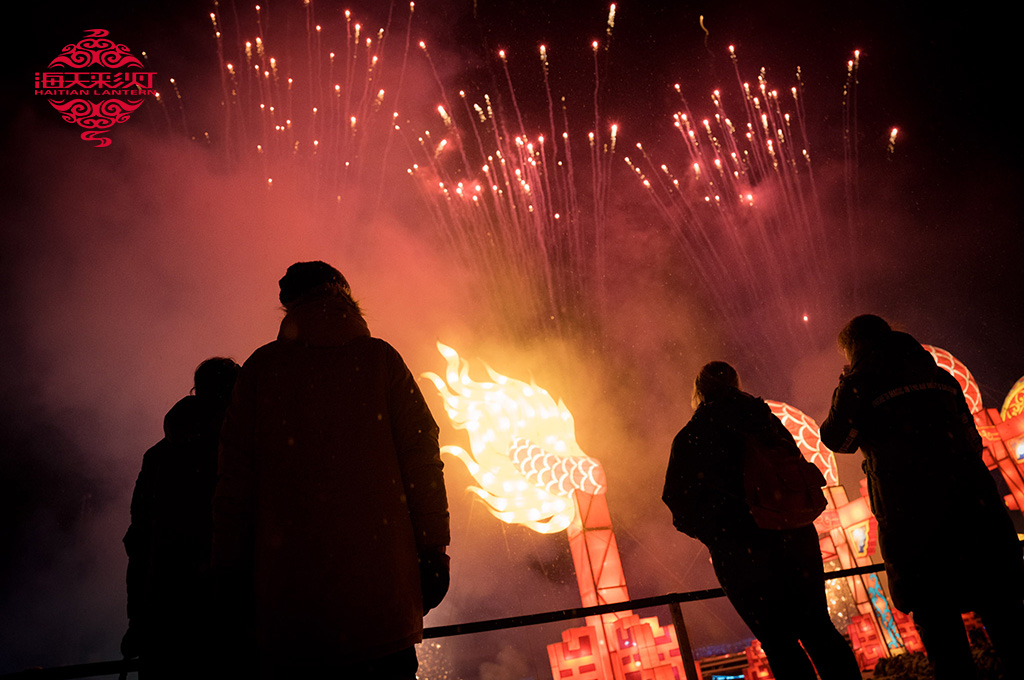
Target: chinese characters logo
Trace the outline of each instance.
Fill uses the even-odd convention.
[[[109,146],[111,141],[107,134],[115,124],[126,122],[134,111],[142,105],[145,96],[154,94],[153,84],[155,72],[143,70],[143,63],[131,54],[129,48],[122,44],[117,44],[108,38],[108,31],[103,29],[85,30],[86,37],[76,43],[65,46],[60,54],[49,63],[49,70],[35,73],[35,94],[45,96],[66,122],[78,125],[84,130],[81,135],[82,140],[95,142],[97,147]]]

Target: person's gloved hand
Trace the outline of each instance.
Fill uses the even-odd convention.
[[[424,614],[440,604],[447,592],[450,584],[450,558],[445,552],[445,546],[433,548],[422,548],[419,553],[419,564]]]
[[[122,639],[120,646],[120,650],[123,657],[127,659],[139,657],[140,651],[140,643],[138,629],[130,624]]]

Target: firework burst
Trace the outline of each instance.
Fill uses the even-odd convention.
[[[796,72],[795,84],[782,93],[770,83],[763,68],[754,83],[743,79],[734,48],[728,48],[737,80],[740,107],[732,112],[725,103],[726,93],[717,89],[710,94],[711,113],[695,116],[680,85],[674,86],[680,104],[672,119],[677,139],[676,150],[650,153],[639,142],[635,154],[624,158],[665,225],[675,237],[710,306],[736,339],[758,328],[756,342],[763,345],[766,339],[777,347],[807,340],[802,328],[834,295],[837,282],[828,265],[830,235],[815,177],[805,119],[804,88],[799,68]],[[855,78],[855,62],[850,63],[851,78]],[[848,139],[849,154],[856,146]]]
[[[303,1],[301,21],[290,15],[283,21],[258,4],[248,16],[233,14],[228,31],[218,2],[210,14],[219,60],[223,121],[218,144],[232,164],[259,170],[268,189],[285,184],[297,187],[319,206],[332,205],[366,216],[373,213],[401,166],[391,162],[400,129],[399,103],[404,85],[415,5],[409,2],[407,15],[390,14],[383,27],[369,28],[347,10],[330,9],[320,15],[313,0]],[[398,26],[397,45],[391,34],[393,25]]]
[[[540,45],[538,74],[542,77],[547,109],[547,124],[527,125],[508,67],[508,54],[501,49],[496,56],[506,83],[504,112],[491,94],[481,93],[477,99],[460,89],[455,107],[438,77],[442,103],[436,109],[443,127],[439,135],[425,132],[416,139],[419,155],[408,171],[417,181],[434,221],[460,261],[482,273],[488,299],[500,306],[499,316],[520,321],[528,334],[548,328],[557,334],[593,322],[602,297],[600,287],[604,259],[603,246],[618,129],[616,124],[602,120],[595,103],[591,130],[583,137],[565,97],[553,97],[549,76],[549,51]],[[595,59],[594,86],[596,103],[599,81]],[[429,59],[425,43],[420,46]]]

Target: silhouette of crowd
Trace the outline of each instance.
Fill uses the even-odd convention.
[[[279,282],[284,316],[276,339],[254,351],[242,366],[222,356],[203,361],[195,371],[193,392],[173,405],[164,420],[164,438],[145,453],[131,503],[131,523],[126,535],[129,626],[121,644],[124,657],[139,657],[142,679],[219,677],[286,678],[324,677],[413,680],[418,666],[414,645],[423,639],[423,615],[439,604],[449,589],[449,516],[436,423],[405,361],[388,342],[372,336],[347,282],[338,269],[318,261],[294,263]],[[938,680],[969,680],[975,673],[961,612],[978,612],[1008,678],[1024,678],[1014,646],[1024,635],[1024,563],[1011,519],[982,457],[983,443],[959,385],[914,338],[871,314],[852,319],[837,338],[847,362],[820,431],[822,441],[836,453],[863,452],[871,508],[878,523],[878,541],[895,607],[912,615]],[[729,601],[761,644],[776,680],[858,680],[861,676],[856,657],[829,617],[816,519],[825,506],[823,476],[801,454],[792,436],[763,400],[742,390],[739,375],[730,364],[715,360],[702,367],[694,381],[691,418],[673,439],[662,497],[677,529],[707,545],[715,573]],[[957,549],[936,553],[946,541],[956,541]]]
[[[423,615],[442,601],[449,584],[449,515],[435,422],[414,379],[399,353],[386,341],[373,337],[344,277],[332,266],[318,261],[293,264],[280,281],[280,301],[285,311],[277,339],[256,350],[240,369],[231,359],[209,359],[197,368],[195,393],[176,404],[165,419],[165,438],[146,453],[132,501],[131,525],[124,539],[128,555],[129,627],[121,647],[126,657],[140,657],[140,678],[369,678],[413,680],[418,665],[414,645],[422,639]]]
[[[1014,646],[1024,637],[1024,560],[1012,521],[983,458],[983,443],[960,386],[911,335],[893,330],[883,318],[868,314],[853,318],[838,335],[838,345],[847,361],[820,433],[823,443],[837,453],[863,452],[871,509],[878,523],[878,543],[895,607],[912,615],[937,680],[969,680],[977,675],[961,613],[976,612],[982,620],[1006,678],[1024,678],[1024,667]],[[768,526],[762,521],[764,500],[752,493],[752,480],[799,501],[807,492],[808,480],[794,475],[784,456],[778,457],[779,481],[752,465],[770,445],[751,433],[773,429],[784,438],[792,439],[762,400],[741,391],[737,372],[726,362],[711,362],[703,367],[695,380],[692,417],[673,442],[663,495],[677,528],[707,545],[716,574],[728,599],[760,642],[776,680],[838,680],[861,677],[853,655],[828,618],[817,534],[800,502],[790,505],[795,527]]]

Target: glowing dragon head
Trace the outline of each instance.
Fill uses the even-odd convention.
[[[504,522],[524,525],[540,533],[554,533],[567,529],[577,514],[572,495],[576,490],[591,494],[603,493],[607,487],[601,463],[583,453],[575,440],[573,417],[561,400],[556,403],[544,388],[503,376],[484,364],[491,382],[477,382],[469,377],[469,366],[454,349],[438,342],[438,349],[447,362],[445,379],[434,373],[425,373],[442,395],[447,413],[455,428],[465,430],[470,438],[470,453],[458,446],[443,446],[442,451],[453,455],[465,464],[478,485],[469,488],[484,501],[492,513]]]

